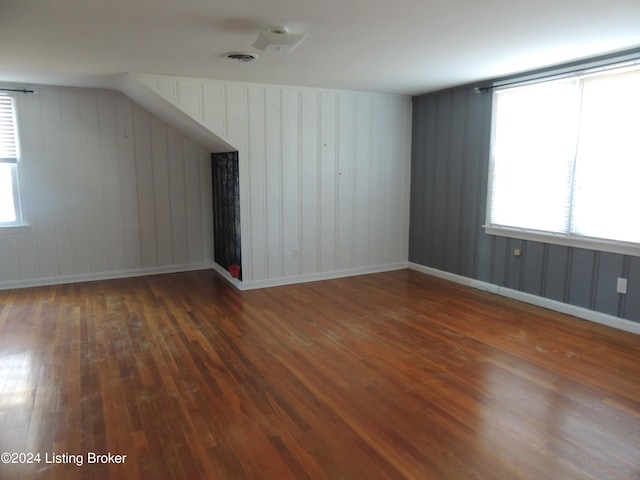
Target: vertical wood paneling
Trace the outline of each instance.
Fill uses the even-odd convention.
[[[38,275],[38,267],[36,253],[35,240],[33,234],[28,232],[23,232],[14,234],[15,240],[15,248],[16,254],[15,259],[17,266],[17,274],[19,279],[23,279],[36,278]],[[11,282],[15,277],[7,279]]]
[[[202,161],[208,160],[208,153],[121,95],[106,91],[42,87],[36,95],[20,97],[19,124],[22,139],[21,182],[26,216],[31,226],[14,233],[0,231],[0,258],[9,257],[12,263],[3,263],[0,287],[5,288],[16,283],[51,281],[61,277],[70,280],[76,275],[100,277],[122,272],[136,272],[143,268],[201,265],[211,259],[203,247],[205,237],[210,241],[211,234],[204,231],[201,176]],[[184,173],[190,162],[195,173],[187,177]],[[204,208],[206,217],[211,215],[209,202]],[[190,145],[188,160],[184,154],[186,144]],[[198,201],[189,201],[193,195]]]
[[[202,121],[203,117],[202,113],[201,86],[200,82],[194,81],[184,80],[176,83],[176,102],[184,112],[197,119]]]
[[[213,187],[210,180],[212,176],[211,163],[207,158],[209,153],[187,138],[183,138],[183,142],[186,161],[185,185],[186,193],[189,257],[189,263],[206,262],[213,258],[214,241],[213,236],[213,218],[212,211],[205,205],[212,205]],[[198,184],[199,179],[199,192],[192,186]],[[195,196],[193,201],[189,200],[190,196]],[[193,172],[192,176],[188,172]]]
[[[318,155],[319,151],[319,110],[318,93],[314,91],[303,91],[301,101],[301,189],[303,193],[301,199],[301,216],[302,234],[301,253],[302,257],[301,274],[317,273],[319,267],[319,234],[318,227],[319,223],[320,193],[319,186],[320,168]]]
[[[173,79],[160,77],[155,80],[155,89],[164,97],[169,99],[176,104],[177,101],[177,89],[178,83]]]
[[[185,194],[186,189],[185,176],[185,165],[187,160],[184,156],[184,152],[183,137],[174,128],[166,128],[167,137],[168,179],[169,183],[168,188],[170,201],[168,208],[170,213],[171,229],[171,253],[174,264],[185,264],[189,263],[189,245],[188,241],[189,233],[189,226],[187,220],[187,197]],[[191,184],[197,184],[196,181]]]
[[[228,85],[225,87],[226,95],[226,105],[228,106],[226,114],[226,123],[229,142],[240,151],[247,153],[247,148],[248,130],[250,127],[249,123],[247,99],[247,87],[240,85]],[[209,103],[208,96],[203,102]],[[244,162],[240,158],[241,166]]]
[[[524,243],[523,251],[524,269],[522,289],[526,292],[535,295],[542,295],[542,282],[544,266],[544,245],[538,242],[532,242],[528,241]]]
[[[54,226],[57,241],[58,275],[71,275],[76,273],[79,267],[89,271],[90,246],[90,233],[81,228],[80,222],[85,218],[84,211],[87,205],[87,190],[82,183],[85,176],[84,171],[86,167],[80,151],[84,126],[79,123],[79,106],[77,98],[68,91],[62,91],[59,96],[60,100],[59,111],[60,130],[58,140],[62,144],[58,146],[60,154],[58,161],[54,163],[54,182],[56,194],[56,211],[67,211],[63,219],[59,217]]]
[[[184,192],[181,194],[185,197],[188,252],[188,263],[191,264],[209,261],[213,256],[213,217],[211,207],[212,203],[211,166],[208,153],[188,138],[182,137],[185,174]]]
[[[510,239],[506,253],[506,258],[507,266],[505,286],[515,290],[520,290],[522,287],[522,263],[523,265],[522,256],[514,256],[514,250],[519,249],[522,253],[523,247],[523,241],[518,239]]]
[[[97,272],[104,271],[122,270],[126,269],[124,244],[123,221],[121,214],[123,210],[123,197],[119,194],[113,194],[113,192],[121,193],[119,182],[121,175],[119,169],[119,162],[114,160],[119,158],[119,137],[116,104],[113,100],[113,95],[97,95],[98,121],[98,130],[103,133],[98,136],[99,166],[99,178],[102,178],[102,189],[101,193],[104,213],[103,234],[103,243],[100,248],[104,253],[104,264],[96,268]]]
[[[160,77],[154,82],[146,75],[141,77],[143,83],[234,146],[239,151],[243,253],[243,281],[256,281],[405,262],[407,254],[410,134],[407,130],[411,106],[409,99],[404,97],[292,87],[251,85],[201,80]],[[179,95],[184,91],[199,90],[201,116],[190,107],[177,101],[174,91]],[[191,87],[194,81],[200,88]]]
[[[113,221],[114,228],[118,228],[116,224],[121,223],[120,228],[122,232],[124,253],[123,260],[125,270],[140,268],[142,264],[142,240],[140,235],[139,210],[137,197],[138,189],[135,155],[135,131],[133,121],[133,104],[123,96],[117,96],[115,100],[116,107],[117,137],[118,156],[116,162],[118,166],[118,188],[111,191],[111,195],[118,194],[122,201],[122,210],[116,215],[118,220]]]
[[[624,318],[638,321],[640,318],[640,257],[631,257],[629,260],[629,265],[627,273],[628,277],[627,293],[624,297],[625,304],[624,307]]]
[[[337,205],[336,260],[338,269],[347,269],[352,267],[354,247],[353,241],[354,210],[355,155],[356,151],[356,117],[356,106],[354,96],[340,93],[337,98],[337,110],[339,130],[339,141],[337,147],[337,193],[336,197]]]
[[[486,235],[482,229],[485,219],[491,116],[491,94],[476,94],[472,88],[423,95],[414,99],[412,151],[412,178],[410,236],[410,261],[559,301],[640,322],[640,261],[621,255]],[[627,276],[629,293],[625,295],[616,293],[616,278]],[[522,257],[514,257],[513,248],[522,249]]]
[[[387,131],[387,111],[384,97],[372,97],[371,128],[369,135],[371,145],[369,175],[369,204],[368,208],[369,222],[369,261],[375,264],[384,264],[385,254],[385,237],[382,233],[386,231],[386,210],[387,194],[387,181],[385,174]]]
[[[324,272],[337,270],[336,260],[337,224],[338,213],[337,204],[337,146],[339,122],[337,114],[337,95],[329,92],[324,92],[319,94],[319,120],[319,208],[319,271]]]
[[[356,131],[355,135],[356,143],[354,199],[354,239],[358,239],[358,243],[354,251],[353,264],[356,268],[368,265],[370,261],[370,244],[372,240],[370,236],[370,193],[371,159],[374,155],[372,148],[371,131],[372,103],[371,98],[365,95],[357,95],[356,100]]]
[[[429,265],[433,265],[436,260],[436,252],[434,240],[436,236],[438,225],[435,219],[435,214],[437,210],[435,201],[436,183],[436,168],[437,164],[434,160],[427,161],[425,174],[427,182],[424,186],[426,193],[426,202],[422,217],[422,230],[424,233],[424,258]],[[426,149],[425,153],[429,159],[437,158],[436,153],[438,144],[437,140],[438,110],[438,97],[432,97],[428,103],[427,122],[427,131],[425,132],[426,144]]]
[[[80,145],[80,157],[75,163],[84,165],[84,169],[75,169],[83,172],[83,177],[78,180],[82,183],[81,191],[85,198],[86,205],[80,218],[74,220],[74,226],[80,235],[87,230],[84,226],[93,221],[92,212],[98,213],[101,218],[105,219],[103,186],[105,181],[101,171],[100,136],[100,128],[98,119],[97,96],[95,92],[87,91],[79,95],[79,121],[83,129]],[[107,233],[105,221],[96,224],[88,231],[87,238],[77,242],[78,246],[82,243],[88,244],[86,264],[78,262],[77,271],[85,271],[96,272],[109,270],[108,262]]]
[[[31,169],[38,172],[37,179],[29,189],[23,187],[21,191],[26,192],[30,199],[33,230],[37,238],[38,258],[39,276],[46,277],[57,276],[72,268],[59,269],[58,265],[66,260],[59,255],[59,244],[70,244],[71,240],[68,219],[69,212],[65,208],[67,187],[64,179],[65,171],[63,160],[64,156],[61,141],[61,125],[59,96],[57,92],[41,97],[42,139],[43,148],[39,157],[29,156],[24,152],[21,161]],[[30,138],[27,133],[32,126],[37,130],[37,125],[30,124],[30,119],[19,117],[21,137]],[[43,162],[34,159],[47,159]],[[63,228],[59,229],[60,224]]]
[[[424,217],[429,210],[427,206],[427,192],[431,190],[427,189],[427,167],[430,163],[427,153],[427,133],[429,129],[427,101],[414,103],[412,113],[412,126],[413,130],[411,152],[411,189],[410,208],[411,212],[410,221],[409,252],[409,259],[419,264],[428,264],[425,256],[426,242],[429,237],[425,231]]]
[[[617,282],[617,278],[622,276],[624,256],[611,253],[601,252],[599,255],[597,282],[595,296],[595,309],[604,313],[616,316],[618,314],[620,293],[619,295],[616,290]]]
[[[544,268],[544,283],[543,292],[545,297],[560,301],[566,301],[567,287],[567,270],[569,267],[569,254],[570,250],[568,247],[556,245],[545,245],[546,253]]]
[[[169,184],[167,131],[164,123],[156,117],[149,117],[150,124],[151,150],[151,156],[150,163],[152,167],[153,198],[151,199],[153,207],[153,216],[155,220],[155,230],[154,235],[156,239],[157,251],[157,264],[165,265],[173,263],[171,224],[171,202]]]
[[[572,252],[570,260],[570,274],[568,290],[568,303],[585,308],[590,308],[592,289],[591,281],[593,277],[594,261],[595,255],[593,251],[583,249],[575,248]]]
[[[434,261],[437,268],[445,270],[446,266],[446,258],[447,240],[446,235],[449,209],[447,192],[449,187],[448,183],[450,168],[450,150],[452,139],[451,124],[452,120],[451,99],[451,94],[438,97],[438,104],[436,124],[436,134],[435,145],[437,158],[446,158],[445,162],[439,162],[434,165],[434,191],[435,199],[438,199],[438,203],[434,203],[433,223],[431,227]]]
[[[226,104],[226,93],[224,85],[207,82],[202,85],[202,103],[201,107],[203,124],[211,131],[220,133],[223,138],[227,138],[228,136],[226,121],[226,115],[227,111]]]
[[[268,260],[264,246],[267,240],[266,223],[266,175],[267,171],[266,156],[265,90],[261,87],[248,87],[248,116],[249,120],[248,137],[248,157],[250,164],[250,170],[248,180],[248,187],[250,198],[248,213],[250,222],[252,226],[250,232],[242,232],[242,236],[247,235],[250,243],[249,251],[252,257],[252,266],[251,271],[255,278],[262,279],[267,278],[267,266]]]
[[[490,95],[479,95],[473,92],[473,95],[480,99],[481,105],[480,129],[479,142],[475,150],[475,155],[471,160],[479,163],[479,174],[476,180],[478,195],[476,205],[476,224],[475,228],[476,234],[476,249],[479,259],[489,249],[492,241],[491,236],[485,234],[482,227],[484,225],[486,217],[486,204],[487,200],[486,187],[488,180],[489,152],[490,146],[491,124],[491,113],[492,103]],[[486,270],[482,261],[479,261],[476,266],[476,275],[482,280],[486,279]]]
[[[282,193],[282,217],[283,273],[284,277],[300,275],[301,221],[301,205],[300,164],[301,138],[301,128],[299,119],[300,113],[300,92],[292,90],[283,90],[282,95],[282,127],[281,131],[282,143],[282,166],[281,177]]]
[[[276,88],[266,88],[265,93],[265,176],[266,242],[264,246],[267,263],[266,278],[279,277],[283,275],[282,206],[282,128],[281,91]]]
[[[465,132],[463,156],[462,160],[463,168],[462,184],[463,202],[461,215],[459,252],[460,260],[460,274],[469,277],[473,277],[475,272],[475,260],[478,248],[478,239],[481,229],[479,210],[479,192],[481,188],[480,184],[482,151],[478,147],[481,143],[481,139],[484,132],[483,127],[483,105],[481,96],[467,90],[465,97],[460,99],[467,105],[466,113]]]
[[[135,136],[136,175],[139,187],[137,200],[139,216],[138,220],[142,246],[142,267],[152,267],[158,265],[158,245],[154,201],[155,197],[154,180],[154,172],[152,160],[150,114],[136,105],[133,112]]]
[[[15,235],[0,235],[0,264],[2,267],[0,270],[0,282],[7,282],[14,278],[18,278],[18,270]]]
[[[467,105],[462,97],[465,93],[461,91],[452,93],[452,105],[451,130],[452,134],[449,140],[449,155],[447,181],[448,186],[446,220],[446,240],[446,271],[460,273],[460,250],[459,246],[461,234],[460,230],[461,218],[461,206],[464,200],[463,175],[463,156],[465,141],[455,141],[459,138],[464,140],[467,136],[466,125]]]
[[[492,239],[492,247],[491,256],[492,260],[491,269],[491,283],[502,286],[505,286],[507,245],[508,239],[504,237],[496,237]]]
[[[409,142],[406,135],[410,130],[410,124],[406,121],[407,107],[404,103],[386,101],[385,108],[387,112],[385,129],[388,133],[396,130],[403,133],[399,135],[388,134],[384,147],[385,151],[384,171],[385,185],[385,222],[384,226],[385,242],[384,263],[392,263],[394,259],[407,257],[408,232],[407,228],[409,217],[407,210],[398,214],[396,210],[397,205],[408,205],[409,199],[406,185],[410,179],[408,175],[408,165],[402,160],[408,153]]]

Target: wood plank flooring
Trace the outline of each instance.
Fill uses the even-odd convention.
[[[0,463],[0,479],[208,479],[563,479],[640,479],[640,337],[523,304],[407,270],[239,293],[212,271],[195,272],[0,292],[0,449],[19,463]]]

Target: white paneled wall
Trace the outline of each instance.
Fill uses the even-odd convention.
[[[239,151],[243,270],[243,281],[249,285],[276,284],[283,279],[309,279],[347,272],[355,273],[396,268],[406,265],[408,249],[411,101],[410,97],[291,87],[234,83],[163,76],[135,75],[136,79],[182,110]]]
[[[212,223],[210,153],[121,94],[112,91],[42,87],[34,95],[18,95],[18,119],[22,153],[19,173],[28,227],[0,229],[0,288],[201,268],[210,266],[212,255]]]

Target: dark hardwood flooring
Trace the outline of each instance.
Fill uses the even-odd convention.
[[[0,479],[240,479],[559,479],[640,479],[640,337],[406,270],[239,293],[212,270],[0,292],[0,453],[4,451]],[[96,463],[94,454],[111,455],[111,463]]]

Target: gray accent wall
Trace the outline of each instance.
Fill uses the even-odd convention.
[[[413,98],[411,211],[410,220],[409,261],[421,265],[615,316],[640,323],[640,257],[623,255],[488,235],[484,231],[491,123],[492,93],[476,93],[474,85],[461,88],[423,95]],[[628,278],[628,292],[625,296],[616,292],[617,277]],[[520,249],[523,253],[517,258],[513,253],[514,249]]]

